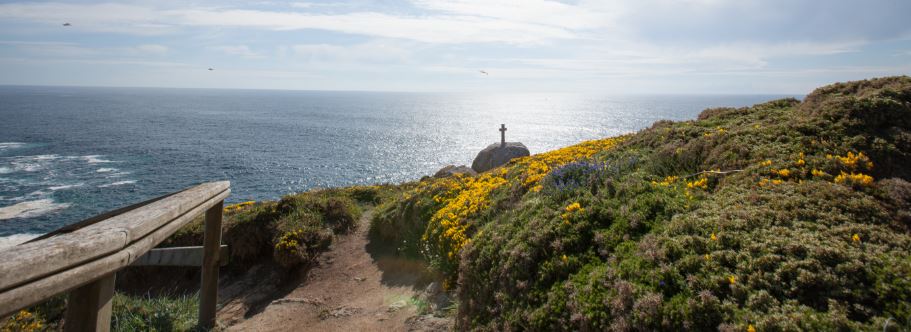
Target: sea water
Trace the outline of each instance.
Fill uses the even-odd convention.
[[[638,131],[661,119],[690,120],[705,108],[725,106],[741,107],[787,96],[751,95],[640,95],[632,96],[565,94],[472,94],[179,89],[52,87],[0,87],[0,244],[17,242],[93,215],[207,181],[231,180],[232,192],[228,202],[275,199],[282,195],[318,187],[397,182],[418,179],[448,164],[469,165],[478,151],[500,139],[499,124],[507,124],[506,140],[523,142],[534,154],[587,140]]]

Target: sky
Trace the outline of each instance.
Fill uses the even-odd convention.
[[[452,0],[291,2],[271,1],[103,1],[35,2],[0,1],[0,85],[134,86],[194,88],[470,92],[590,92],[614,94],[808,94],[813,88],[833,82],[911,73],[911,0],[827,1],[776,0],[642,0],[620,1]]]

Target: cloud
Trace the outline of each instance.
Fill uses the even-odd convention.
[[[5,45],[10,46],[21,52],[37,57],[79,57],[99,54],[98,50],[82,46],[76,43],[68,42],[42,41],[0,41],[0,45]]]
[[[412,52],[407,48],[388,41],[373,41],[365,43],[345,46],[326,44],[299,44],[291,47],[295,55],[310,62],[346,62],[369,63],[395,63],[400,64],[408,61],[412,57]]]
[[[142,44],[130,47],[91,47],[72,42],[40,41],[0,41],[0,45],[5,45],[13,47],[17,50],[36,57],[60,57],[71,58],[78,57],[82,58],[103,55],[142,56],[150,55],[159,56],[165,55],[169,52],[169,48],[163,45],[155,44]]]
[[[238,56],[245,58],[254,59],[263,58],[266,56],[260,53],[251,50],[247,45],[225,45],[221,46],[215,46],[210,48],[229,55]]]
[[[601,28],[610,26],[621,10],[621,6],[615,6],[609,10],[590,6],[574,5],[553,1],[517,0],[414,0],[414,5],[422,9],[440,12],[445,15],[459,15],[490,18],[515,23],[541,25],[570,30]]]
[[[799,67],[854,75],[875,66],[897,69],[894,63],[908,55],[911,26],[899,16],[911,9],[911,2],[870,0],[860,11],[854,1],[834,0],[824,3],[795,0],[647,0],[625,1],[581,0],[403,0],[396,2],[349,1],[345,2],[255,2],[202,0],[187,2],[169,0],[152,2],[134,0],[122,3],[91,3],[27,2],[0,3],[0,21],[11,30],[0,32],[0,39],[47,38],[66,42],[0,42],[5,57],[66,61],[154,62],[166,59],[191,63],[200,56],[219,66],[219,76],[233,69],[237,75],[278,75],[286,69],[334,78],[341,88],[345,84],[363,86],[372,80],[400,84],[408,81],[423,89],[423,80],[457,77],[463,82],[452,82],[453,86],[482,82],[508,87],[533,79],[558,88],[651,78],[661,87],[666,77],[745,76],[770,76],[776,72]],[[479,82],[478,69],[486,69],[492,76]],[[266,84],[262,81],[247,80],[244,84]],[[836,70],[851,66],[864,67],[847,71]],[[889,52],[886,61],[875,52]],[[62,22],[72,22],[72,27],[61,27]],[[806,74],[823,77],[818,71]],[[205,78],[222,77],[203,73]]]
[[[131,48],[132,51],[139,54],[161,55],[165,55],[169,52],[169,48],[163,45],[155,44],[144,44]]]
[[[566,15],[539,24],[533,15],[523,19],[506,19],[505,13],[492,16],[467,15],[467,10],[457,8],[435,15],[408,15],[373,12],[354,12],[339,14],[327,14],[237,9],[193,8],[160,9],[134,5],[108,4],[10,3],[0,5],[0,18],[28,21],[56,25],[78,18],[70,28],[93,31],[141,34],[158,34],[178,31],[178,27],[219,27],[250,28],[281,31],[311,29],[387,38],[405,39],[430,43],[476,43],[495,42],[515,44],[540,44],[556,39],[579,38],[571,29],[580,26],[568,20]]]

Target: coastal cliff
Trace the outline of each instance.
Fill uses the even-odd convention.
[[[325,189],[290,195],[276,202],[249,202],[226,207],[224,237],[232,258],[221,286],[237,288],[236,298],[251,297],[244,312],[256,315],[258,303],[268,303],[308,271],[338,237],[351,231],[364,210],[370,210],[369,242],[383,244],[393,256],[422,261],[456,304],[450,308],[421,309],[452,317],[458,330],[714,330],[733,331],[802,330],[886,330],[910,327],[911,313],[911,163],[911,78],[903,76],[835,84],[817,89],[803,100],[782,99],[742,108],[716,108],[703,111],[695,121],[661,121],[636,133],[586,142],[522,158],[476,175],[460,174],[399,184]],[[175,289],[181,285],[154,285],[155,273],[176,273],[135,269],[123,272],[117,287]],[[201,219],[168,240],[170,246],[201,243]],[[23,324],[38,320],[53,324],[61,301],[32,308]],[[140,311],[122,299],[114,312]],[[196,270],[180,271],[193,279]],[[6,324],[18,324],[14,316]]]
[[[379,206],[372,226],[378,237],[398,244],[403,254],[423,258],[446,276],[446,286],[457,296],[457,328],[489,330],[720,330],[728,331],[803,330],[860,330],[907,327],[911,318],[911,233],[911,167],[911,78],[904,76],[835,84],[817,89],[803,100],[777,99],[750,107],[707,109],[696,120],[680,122],[661,121],[635,134],[587,142],[517,160],[474,177],[460,176],[401,185],[402,193]]]

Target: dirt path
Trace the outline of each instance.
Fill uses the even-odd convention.
[[[449,320],[417,314],[421,305],[420,294],[429,281],[420,263],[401,259],[389,254],[389,250],[369,241],[367,232],[372,211],[367,211],[359,222],[358,229],[350,234],[338,237],[330,249],[321,255],[318,265],[309,270],[302,280],[284,295],[267,301],[261,312],[242,320],[235,319],[226,330],[233,331],[388,331],[449,330]]]

